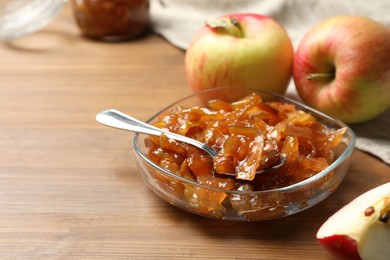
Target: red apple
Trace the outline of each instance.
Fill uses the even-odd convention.
[[[351,259],[382,260],[389,259],[390,255],[390,181],[359,196],[328,219],[321,227],[317,233],[317,238],[324,247],[337,257],[344,259]]]
[[[328,19],[311,28],[305,35],[299,45],[295,57],[293,67],[293,77],[299,95],[305,103],[325,113],[336,117],[347,123],[358,123],[367,121],[379,115],[390,107],[390,30],[383,25],[368,18],[352,16],[341,16]]]
[[[241,87],[264,90],[284,94],[291,78],[293,51],[292,43],[284,28],[272,18],[257,14],[243,13],[241,14],[231,14],[209,20],[196,34],[187,50],[185,59],[186,73],[190,88],[195,92],[216,87]]]

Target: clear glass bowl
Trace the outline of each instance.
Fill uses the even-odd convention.
[[[235,101],[244,96],[253,92],[261,96],[264,101],[279,101],[295,104],[297,108],[314,115],[320,122],[329,127],[337,129],[347,127],[342,143],[335,149],[335,159],[326,169],[311,177],[293,185],[277,189],[251,192],[226,190],[205,186],[191,180],[180,177],[164,169],[149,159],[147,155],[148,149],[146,140],[148,135],[138,133],[134,135],[133,144],[139,171],[150,188],[161,198],[171,204],[181,209],[195,214],[218,219],[242,221],[259,221],[280,218],[300,212],[309,208],[324,200],[337,188],[344,178],[350,166],[350,156],[355,146],[355,135],[347,125],[340,121],[315,110],[300,103],[275,94],[254,90],[232,89],[220,88],[200,92],[180,100],[168,106],[149,119],[149,123],[153,122],[163,113],[179,105],[184,107],[203,106],[207,100],[215,98],[223,99],[230,102]],[[210,199],[196,200],[203,196]],[[220,205],[215,202],[223,200]]]

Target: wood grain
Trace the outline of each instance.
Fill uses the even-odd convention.
[[[65,9],[59,18],[41,31],[9,44],[1,43],[0,49],[0,259],[252,259],[325,259],[330,257],[315,241],[315,234],[320,225],[335,211],[361,193],[380,184],[390,181],[389,166],[362,152],[355,151],[352,158],[352,166],[344,182],[327,200],[302,213],[279,220],[251,223],[220,221],[199,217],[180,211],[161,200],[148,189],[138,173],[131,147],[132,134],[101,126],[95,120],[96,113],[103,109],[116,108],[145,120],[168,104],[189,94],[184,72],[184,52],[174,47],[158,36],[150,35],[135,41],[119,43],[105,43],[89,40],[82,37],[75,25],[69,9]]]

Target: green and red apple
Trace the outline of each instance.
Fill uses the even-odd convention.
[[[311,28],[304,36],[295,54],[293,66],[293,78],[299,95],[305,103],[325,113],[336,117],[347,123],[360,123],[372,119],[388,109],[390,105],[390,30],[385,26],[369,18],[354,16],[338,16],[323,21]]]
[[[216,87],[232,87],[257,89],[284,94],[291,78],[293,55],[294,57],[293,47],[290,39],[284,28],[272,18],[257,14],[245,13],[230,14],[208,20],[204,26],[197,32],[187,50],[185,60],[186,73],[190,88],[195,92]]]
[[[345,206],[328,219],[320,228],[317,233],[317,238],[321,244],[335,256],[341,259],[385,260],[390,259],[390,181],[364,193]]]

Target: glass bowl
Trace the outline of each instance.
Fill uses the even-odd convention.
[[[182,99],[168,106],[150,118],[147,122],[151,123],[157,120],[159,116],[178,106],[189,108],[195,106],[204,106],[208,100],[216,98],[231,102],[235,101],[251,93],[256,93],[265,101],[278,101],[295,104],[296,108],[304,111],[316,117],[318,121],[330,128],[338,129],[344,127],[348,130],[343,134],[342,142],[334,150],[334,161],[324,170],[315,175],[295,184],[277,189],[256,191],[225,190],[204,185],[192,180],[181,177],[161,167],[148,158],[148,135],[136,133],[133,140],[133,145],[138,168],[140,173],[148,185],[157,195],[170,204],[188,212],[217,219],[241,221],[258,221],[275,219],[291,215],[307,209],[317,204],[327,198],[337,188],[344,178],[350,166],[350,156],[355,146],[355,136],[351,129],[344,123],[300,103],[279,95],[252,89],[216,88],[197,93]]]

